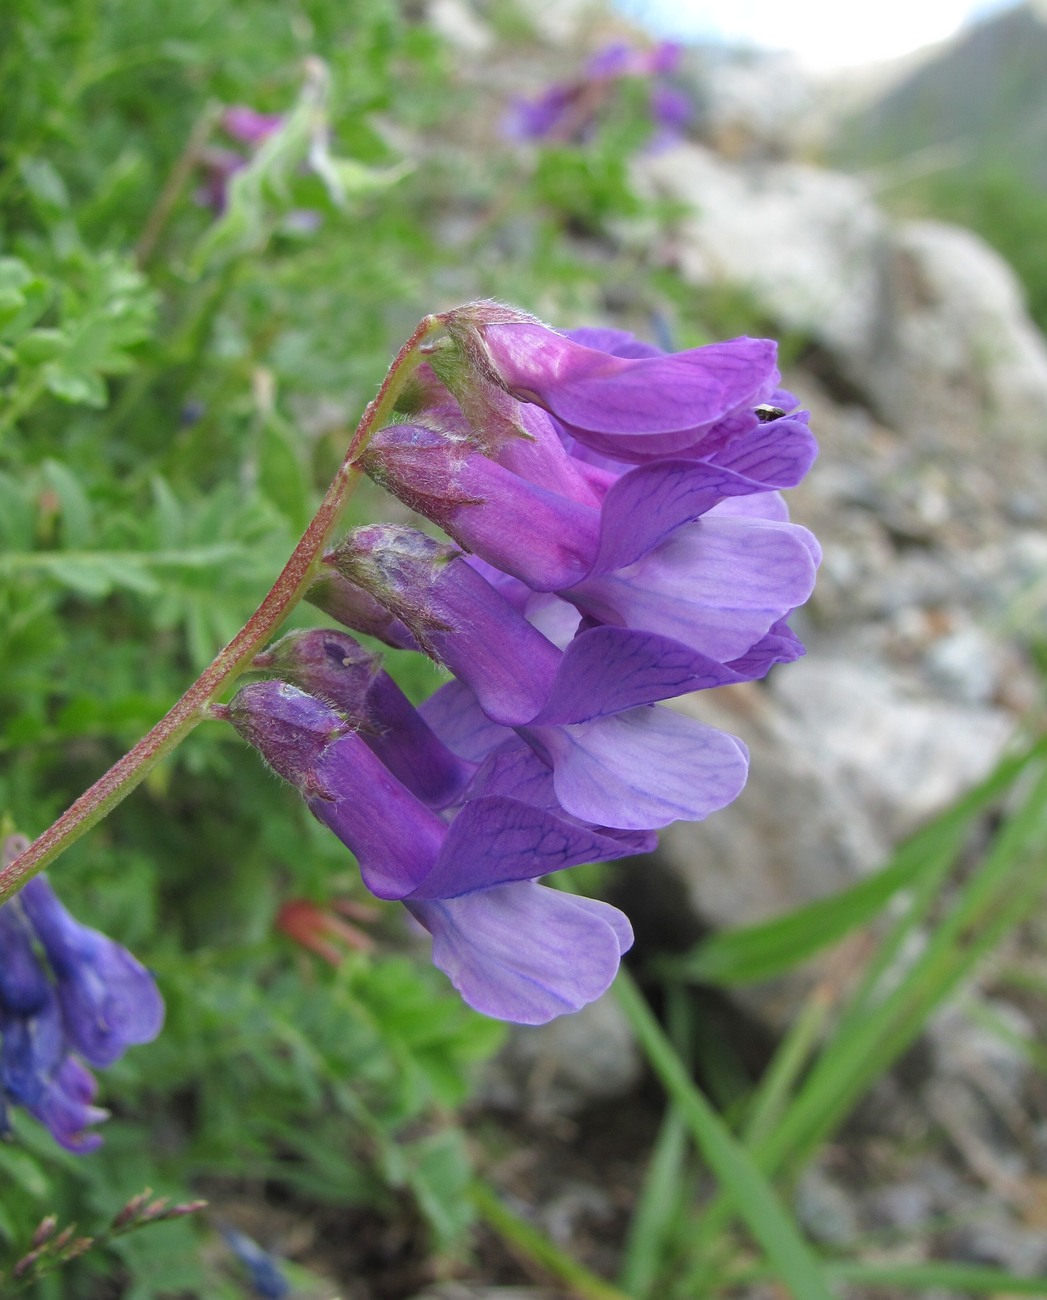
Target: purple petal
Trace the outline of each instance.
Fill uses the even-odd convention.
[[[656,85],[651,88],[650,103],[652,119],[664,130],[661,139],[666,143],[671,139],[679,138],[694,116],[694,104],[690,96],[684,91],[670,85]]]
[[[727,498],[719,502],[709,513],[713,517],[731,516],[766,520],[787,524],[790,520],[789,510],[784,497],[778,492],[760,492],[747,496],[740,496]]]
[[[806,423],[806,412],[797,415],[757,425],[749,433],[732,441],[710,458],[712,463],[764,484],[768,488],[782,489],[798,485],[817,458],[817,444]]]
[[[408,904],[411,911],[433,936],[433,961],[449,978],[469,1005],[486,1015],[523,1024],[540,1024],[578,1009],[599,997],[612,984],[623,953],[633,940],[627,919],[610,905],[582,899],[528,882],[515,882],[448,900]]]
[[[34,937],[20,900],[16,899],[0,908],[0,1011],[19,1017],[30,1016],[44,1008],[52,998],[52,987],[34,950]]]
[[[357,857],[365,886],[379,898],[398,899],[410,894],[435,866],[447,827],[445,823],[394,777],[358,735],[347,735],[331,743],[317,761],[309,785],[303,788],[310,809]]]
[[[511,438],[502,442],[490,453],[499,464],[531,483],[582,504],[597,505],[603,494],[591,484],[592,472],[570,455],[561,438],[556,424],[546,412],[535,406],[516,404],[516,421],[528,436]]]
[[[442,808],[455,801],[474,771],[442,744],[391,677],[380,668],[380,657],[368,652],[346,633],[333,628],[290,632],[254,660],[254,667],[276,673],[280,678],[339,711],[398,780],[431,808]]]
[[[91,1105],[97,1090],[97,1084],[90,1072],[71,1056],[67,1056],[53,1077],[46,1092],[39,1102],[29,1107],[31,1113],[45,1125],[59,1145],[77,1154],[86,1154],[98,1148],[103,1143],[100,1134],[84,1132],[89,1126],[102,1122],[109,1117],[109,1111]]]
[[[222,115],[221,122],[223,129],[236,139],[253,146],[259,145],[282,126],[285,119],[282,114],[271,114],[261,113],[249,106],[237,105],[229,107]]]
[[[498,794],[505,795],[552,813],[557,817],[575,823],[576,819],[562,808],[557,799],[552,769],[524,740],[514,734],[512,738],[491,754],[480,768],[468,793],[469,798]],[[578,822],[584,829],[597,832],[601,837],[601,852],[609,859],[632,854],[651,852],[657,847],[657,838],[654,832],[627,830]],[[617,842],[612,848],[602,841],[608,838]]]
[[[164,1017],[164,1004],[151,974],[131,953],[98,931],[79,924],[65,911],[44,876],[38,876],[22,889],[22,903],[46,953],[57,980],[57,990],[68,1042],[89,1064],[103,1069],[119,1058],[130,1045],[152,1041],[160,1031]]]
[[[729,668],[738,673],[741,680],[752,680],[763,678],[774,664],[791,662],[805,654],[805,647],[788,626],[784,619],[773,626],[765,636],[743,656],[731,661]]]
[[[549,699],[529,726],[575,724],[687,693],[737,682],[740,678],[720,662],[696,652],[681,642],[649,632],[614,626],[599,626],[579,633],[567,647]]]
[[[477,771],[473,781],[466,792],[466,799],[476,799],[483,795],[506,795],[549,812],[563,814],[556,798],[551,768],[533,750],[528,744],[514,733],[510,733],[510,738],[489,754]]]
[[[600,524],[598,507],[540,487],[476,451],[466,454],[432,430],[398,425],[375,436],[363,462],[369,475],[417,512],[436,523],[460,545],[535,590],[552,590],[575,583],[588,572],[595,556]]]
[[[420,705],[419,711],[426,722],[443,743],[462,758],[472,762],[480,762],[490,753],[513,735],[510,729],[491,722],[484,713],[474,693],[465,684],[453,679],[442,686]]]
[[[627,331],[612,328],[592,327],[581,327],[563,332],[565,336],[584,347],[624,358],[663,357],[667,354],[655,345],[639,339]]]
[[[706,515],[700,521],[682,526],[653,551],[631,566],[593,578],[565,593],[589,618],[649,630],[680,641],[712,659],[727,662],[747,652],[776,621],[806,601],[815,585],[816,563],[807,531],[795,525],[742,518]]]
[[[378,524],[353,530],[333,554],[332,560],[344,575],[371,591],[408,625],[430,655],[442,662],[476,694],[487,716],[508,727],[529,720],[538,712],[548,694],[561,653],[526,621],[508,601],[451,547],[439,543],[410,527]]]
[[[568,602],[553,594],[543,592],[530,594],[524,609],[527,620],[550,641],[563,651],[579,631],[580,617],[578,610]]]
[[[615,859],[637,851],[631,843],[601,835],[517,799],[496,795],[479,797],[465,804],[450,827],[435,867],[411,895],[411,900],[447,899],[512,881],[535,879],[581,863]]]
[[[534,729],[534,740],[544,748],[553,767],[555,787],[560,804],[574,816],[595,824],[626,829],[656,829],[678,819],[700,820],[731,802],[744,786],[749,761],[744,745],[734,737],[662,707],[650,706],[572,726]]]
[[[0,1031],[3,1037],[0,1052],[0,1095],[6,1094],[9,1100],[28,1107],[36,1105],[44,1096],[51,1080],[67,1051],[65,1032],[57,997],[50,991],[47,1001],[33,1014],[26,1016],[11,1015],[0,1007]]]
[[[726,498],[742,497],[766,491],[762,484],[726,469],[701,461],[670,459],[638,467],[624,474],[608,492],[602,511],[600,549],[593,569],[595,573],[603,573],[633,564],[683,524],[694,521]]]
[[[560,421],[571,436],[605,454],[623,460],[641,461],[681,452],[700,454],[703,433],[739,406],[750,405],[775,372],[775,346],[771,341],[742,338],[662,357],[619,358],[580,345],[541,326],[521,322],[487,324],[484,336],[495,371],[512,395],[543,407]]]

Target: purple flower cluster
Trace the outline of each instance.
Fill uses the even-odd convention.
[[[589,138],[619,83],[626,78],[640,78],[649,82],[649,113],[655,131],[648,149],[661,148],[681,138],[694,114],[690,96],[663,78],[675,71],[679,63],[681,46],[665,41],[649,49],[641,49],[619,42],[603,48],[590,58],[577,79],[553,83],[533,99],[518,97],[513,100],[503,122],[503,133],[512,140],[554,143],[581,143]]]
[[[799,482],[816,454],[806,415],[780,387],[772,342],[743,338],[671,355],[615,330],[553,331],[520,312],[481,302],[442,317],[446,330],[398,403],[401,420],[376,432],[360,461],[370,476],[447,534],[456,546],[404,525],[357,528],[331,551],[309,598],[340,623],[393,646],[423,651],[454,674],[417,710],[372,655],[341,629],[291,633],[259,657],[254,666],[273,675],[242,688],[227,710],[231,721],[358,858],[365,886],[379,898],[400,900],[433,937],[433,958],[472,1006],[492,1016],[536,1024],[585,1005],[606,990],[632,937],[627,919],[613,907],[538,884],[539,878],[571,866],[650,851],[657,829],[677,819],[701,819],[734,800],[746,780],[748,755],[741,741],[659,704],[688,692],[756,679],[803,652],[786,619],[812,591],[820,551],[810,532],[789,522],[780,491]]]
[[[162,1026],[164,1007],[152,976],[130,953],[101,933],[77,923],[58,900],[45,877],[37,876],[0,910],[0,1129],[6,1129],[8,1105],[21,1105],[45,1125],[60,1145],[79,1154],[95,1149],[103,1139],[87,1129],[107,1117],[108,1112],[93,1105],[97,1084],[87,1067],[105,1068],[117,1060],[130,1045],[152,1041]]]

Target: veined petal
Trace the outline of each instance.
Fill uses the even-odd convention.
[[[528,729],[525,735],[541,747],[553,767],[555,789],[560,803],[569,813],[591,823],[626,829],[657,829],[675,820],[700,820],[731,802],[743,789],[748,769],[748,755],[743,743],[734,737],[662,707],[649,706],[575,725]]]
[[[667,459],[636,468],[623,475],[609,491],[602,510],[600,548],[593,569],[594,574],[613,571],[635,563],[683,525],[695,520],[728,501],[769,495],[764,484],[730,470],[701,461]]]
[[[510,729],[490,721],[481,708],[476,696],[465,684],[457,680],[451,680],[440,687],[419,706],[419,711],[428,725],[447,747],[462,758],[472,762],[479,762],[514,734]]]
[[[622,953],[631,945],[632,934],[626,918],[610,905],[582,899],[523,880],[447,900],[407,903],[410,910],[433,937],[433,959],[472,1008],[493,1017],[524,1024],[540,1024],[578,1009],[599,997],[615,979]]]
[[[817,457],[817,444],[807,425],[807,416],[805,412],[758,425],[744,436],[731,441],[722,449],[709,457],[712,463],[764,484],[769,488],[787,488],[798,485]]]
[[[568,644],[546,705],[528,726],[573,724],[685,694],[691,691],[735,683],[742,678],[722,663],[697,652],[680,641],[643,630],[614,626],[599,626],[582,631]]]
[[[565,594],[588,616],[603,622],[650,630],[680,641],[712,659],[727,662],[747,652],[780,618],[807,600],[815,584],[816,562],[807,531],[796,525],[721,515],[709,516],[683,526],[635,564],[591,578]]]
[[[603,835],[520,800],[499,795],[485,795],[468,801],[460,810],[447,833],[436,865],[410,896],[412,900],[447,899],[507,882],[533,879],[585,862],[610,860],[638,851],[630,842]]]
[[[484,340],[496,373],[512,395],[547,409],[579,441],[617,459],[643,461],[680,452],[699,454],[703,433],[740,406],[751,405],[775,375],[775,345],[767,340],[743,338],[667,356],[620,357],[586,347],[535,323],[517,321],[485,325]]]

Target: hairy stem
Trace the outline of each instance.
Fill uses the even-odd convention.
[[[20,855],[0,869],[0,904],[104,817],[138,785],[159,760],[176,747],[197,724],[209,716],[211,703],[248,667],[258,651],[271,638],[303,596],[321,564],[324,551],[362,474],[356,465],[372,434],[389,419],[405,381],[424,358],[420,345],[441,327],[441,319],[431,315],[423,320],[397,354],[375,398],[368,405],[350,443],[344,459],[319,508],[276,581],[251,618],[164,717],[86,791]]]

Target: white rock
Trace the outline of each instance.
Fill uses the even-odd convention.
[[[679,223],[678,265],[685,280],[702,285],[729,283],[752,292],[760,306],[787,329],[801,331],[849,357],[862,356],[872,350],[881,313],[889,247],[888,226],[866,187],[854,178],[797,163],[730,164],[700,145],[686,144],[635,161],[635,176],[640,187],[685,203],[690,210]]]
[[[958,424],[960,429],[987,426],[1015,436],[1028,429],[1042,435],[1047,397],[1047,343],[1026,314],[1024,294],[1015,273],[1000,256],[971,231],[939,222],[902,222],[892,235],[893,268],[889,309],[891,327],[884,347],[871,357],[872,366],[864,380],[877,393],[879,405],[888,419],[900,425],[922,423],[936,429]]]
[[[1047,343],[1028,317],[1017,278],[1002,258],[972,232],[938,222],[889,223],[866,184],[854,178],[794,162],[728,162],[700,145],[686,144],[634,161],[634,180],[642,192],[682,202],[688,210],[678,223],[673,259],[685,281],[704,286],[727,284],[750,292],[759,308],[785,331],[802,333],[825,350],[841,382],[860,393],[894,427],[946,435],[953,447],[995,430],[1013,436],[1027,429],[1042,435],[1047,398]]]

